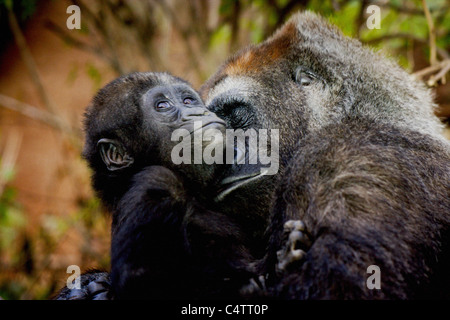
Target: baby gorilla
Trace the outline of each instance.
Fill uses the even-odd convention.
[[[208,184],[215,176],[216,168],[223,172],[223,167],[208,165],[202,162],[194,164],[194,153],[196,146],[191,145],[198,137],[192,137],[200,131],[200,154],[207,145],[219,142],[222,147],[222,140],[209,143],[202,141],[202,131],[215,129],[222,137],[225,133],[225,122],[206,109],[197,92],[185,81],[164,73],[154,73],[140,74],[136,73],[116,80],[100,91],[94,101],[94,105],[87,113],[86,127],[88,134],[93,131],[95,138],[87,144],[85,154],[86,158],[90,157],[93,150],[98,149],[101,159],[109,172],[119,171],[121,176],[124,168],[133,167],[138,169],[148,165],[160,165],[174,169],[188,177],[188,181],[203,186]],[[187,162],[175,165],[172,156],[174,148],[182,145],[181,151],[192,154],[183,155],[183,159]],[[183,138],[184,144],[172,139],[175,130],[179,130],[176,136]],[[102,130],[103,138],[96,140],[98,136],[97,129]],[[147,87],[139,87],[144,78],[147,82]]]
[[[198,121],[202,123],[202,129],[211,128],[225,133],[225,123],[206,109],[197,93],[185,81],[165,73],[135,73],[115,80],[99,91],[87,111],[85,120],[86,142],[83,154],[93,171],[92,179],[94,188],[104,204],[112,213],[111,274],[112,292],[113,298],[190,298],[233,297],[252,276],[251,265],[252,259],[245,246],[241,231],[235,222],[225,215],[206,209],[218,191],[218,183],[226,171],[227,166],[199,164],[174,164],[171,158],[172,150],[180,142],[170,140],[175,129],[185,129],[184,139],[194,136],[200,127],[194,124]],[[203,149],[214,142],[201,144]]]

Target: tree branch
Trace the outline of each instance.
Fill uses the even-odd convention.
[[[414,41],[423,44],[427,44],[429,43],[425,40],[411,34],[405,33],[391,33],[393,34],[388,34],[367,40],[360,39],[362,40],[360,41],[366,44],[372,44],[387,40],[401,38]],[[438,55],[439,55],[441,59],[450,59],[450,54],[445,50],[441,48],[437,47],[436,46],[436,51]]]
[[[423,15],[423,11],[419,9],[405,7],[396,5],[389,2],[381,1],[376,1],[372,4],[374,4],[380,7],[392,9],[393,10],[402,13],[416,15]]]
[[[197,55],[189,39],[190,33],[189,29],[183,27],[183,26],[179,21],[178,17],[170,6],[164,1],[157,1],[154,3],[160,6],[160,7],[170,20],[177,31],[180,33],[181,37],[185,43],[187,52],[189,59],[193,65],[194,70],[196,71],[200,79],[204,79],[205,76],[200,63]]]
[[[434,24],[429,10],[425,0],[422,0],[423,9],[426,17],[427,22],[429,29],[429,36],[430,56],[430,64],[433,65],[437,63],[436,50],[436,37]]]
[[[24,36],[20,28],[12,8],[8,10],[8,17],[10,28],[13,34],[21,55],[30,74],[33,82],[34,83],[43,102],[47,110],[55,115],[57,112],[56,108],[54,107],[45,90],[39,75],[38,69],[34,60],[28,47]]]
[[[450,60],[444,60],[446,61],[442,61],[441,66],[443,63],[443,65],[439,72],[435,75],[431,75],[427,83],[428,86],[435,86],[439,80],[442,84],[446,84],[446,75],[449,70],[450,72]]]
[[[46,20],[44,26],[48,29],[61,39],[68,44],[77,48],[84,51],[92,53],[106,60],[109,60],[103,53],[101,50],[95,47],[91,46],[84,42],[77,39],[53,22],[49,20]]]
[[[65,124],[59,117],[47,111],[43,110],[31,105],[27,104],[5,95],[0,94],[0,105],[7,109],[17,112],[27,117],[45,124],[58,130],[68,134],[78,136],[76,137],[81,137],[81,133]]]
[[[423,69],[412,74],[416,79],[423,80],[426,76],[431,75],[427,82],[428,87],[429,86],[435,86],[440,79],[441,83],[445,84],[446,81],[445,76],[448,71],[450,71],[450,59],[447,59]],[[433,75],[433,74],[437,72],[439,72],[437,74]]]

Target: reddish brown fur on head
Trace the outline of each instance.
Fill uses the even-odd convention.
[[[273,63],[277,63],[281,57],[285,54],[286,50],[290,50],[293,40],[298,38],[296,26],[292,23],[286,24],[277,34],[280,36],[275,36],[260,45],[247,48],[233,57],[229,60],[226,67],[223,72],[227,75],[238,75],[261,72],[265,68],[270,68]]]

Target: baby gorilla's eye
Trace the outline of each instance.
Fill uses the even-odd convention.
[[[156,104],[156,108],[157,110],[161,110],[169,108],[170,106],[169,102],[165,101],[161,101]]]
[[[183,101],[184,104],[192,104],[193,102],[193,98],[185,98]]]

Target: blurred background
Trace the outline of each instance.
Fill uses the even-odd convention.
[[[80,155],[83,143],[82,122],[84,110],[97,90],[120,75],[134,71],[168,71],[191,82],[197,89],[229,55],[248,44],[261,42],[296,11],[308,9],[324,15],[341,28],[344,33],[381,50],[434,90],[440,108],[436,112],[446,124],[450,118],[450,84],[445,82],[450,66],[450,9],[448,0],[421,0],[363,1],[341,0],[316,1],[264,0],[251,1],[219,0],[100,0],[94,1],[0,0],[0,297],[4,299],[48,299],[66,283],[68,265],[76,264],[84,271],[94,268],[109,269],[110,218],[101,207],[90,186],[90,172]],[[365,9],[372,4],[378,5],[381,12],[381,29],[367,30],[366,22],[369,16]],[[66,23],[72,12],[66,13],[67,7],[74,4],[80,8],[81,29],[69,29]],[[444,133],[450,138],[449,129]]]

